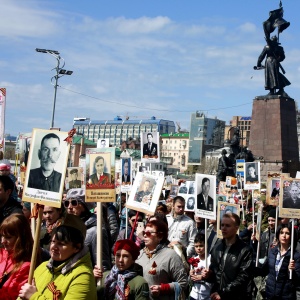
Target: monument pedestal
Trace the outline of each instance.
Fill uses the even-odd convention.
[[[261,170],[262,180],[264,180],[268,170],[269,171],[288,173],[293,177],[295,176],[299,163],[299,153],[297,129],[296,116],[296,109],[295,102],[292,98],[279,96],[274,96],[270,97],[266,96],[265,98],[254,99],[252,113],[251,130],[249,144],[249,148],[256,157],[263,157],[261,164]]]

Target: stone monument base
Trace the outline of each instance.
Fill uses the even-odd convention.
[[[262,96],[256,97],[253,102],[251,129],[249,144],[249,148],[256,157],[263,157],[261,171],[261,175],[264,179],[267,174],[267,171],[290,173],[292,177],[294,177],[299,166],[299,153],[297,129],[296,116],[296,109],[295,102],[292,98],[273,95],[271,96]]]

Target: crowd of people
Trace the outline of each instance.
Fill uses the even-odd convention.
[[[102,203],[102,228],[97,228],[97,211],[94,203],[86,203],[85,198],[85,190],[81,188],[70,189],[63,197],[61,209],[48,206],[43,207],[43,221],[33,276],[33,280],[29,280],[33,243],[30,220],[28,216],[29,205],[14,198],[15,184],[9,176],[0,174],[0,234],[1,238],[0,259],[0,299],[110,299],[211,299],[215,300],[224,299],[296,299],[300,281],[300,258],[297,227],[293,230],[291,220],[276,218],[275,208],[265,208],[268,228],[262,233],[258,243],[254,234],[256,223],[241,224],[240,216],[230,212],[223,214],[220,225],[222,238],[217,236],[217,220],[208,220],[195,216],[193,212],[185,212],[185,199],[180,196],[159,200],[155,214],[147,215],[131,210],[126,211],[124,193],[119,196],[115,203]],[[101,229],[102,236],[102,263],[97,262],[97,237]]]

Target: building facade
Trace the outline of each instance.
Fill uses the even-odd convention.
[[[233,136],[234,131],[233,128],[235,127],[239,127],[240,129],[240,145],[248,147],[249,145],[250,134],[251,128],[251,122],[252,118],[249,116],[233,116],[231,121],[230,119],[230,125],[226,125],[225,132],[225,139],[227,139],[231,140]]]
[[[187,163],[189,144],[189,133],[172,133],[168,134],[161,134],[161,161],[166,163],[169,169],[179,169],[180,173],[184,173],[187,168]]]
[[[215,149],[223,147],[224,139],[225,121],[222,121],[216,118],[210,118],[206,117],[204,113],[196,110],[196,113],[191,113],[190,132],[189,142],[188,161],[188,165],[201,165],[206,150],[211,149]]]
[[[134,140],[140,140],[141,133],[146,132],[151,132],[168,133],[175,132],[175,123],[172,121],[160,119],[156,119],[154,116],[149,119],[137,120],[125,119],[124,121],[121,117],[117,117],[112,120],[91,120],[87,118],[74,118],[73,127],[77,129],[77,133],[82,134],[90,140],[95,142],[99,139],[109,138],[109,142],[110,146],[115,146],[120,147],[123,141]]]

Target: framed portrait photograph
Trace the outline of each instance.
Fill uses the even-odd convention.
[[[179,187],[178,185],[171,185],[170,193],[169,196],[173,198],[174,198],[176,197],[178,193]]]
[[[67,170],[67,181],[66,188],[67,190],[75,188],[82,188],[84,179],[83,174],[83,168],[77,167],[68,167]]]
[[[86,149],[86,164],[85,169],[86,199],[87,202],[115,202],[115,146],[110,148],[90,148]]]
[[[288,178],[286,178],[282,176],[280,181],[281,185],[281,187],[280,185],[281,191],[279,203],[279,217],[286,218],[300,218],[300,179]]]
[[[156,209],[157,204],[159,200],[163,185],[164,177],[160,176],[156,176],[151,174],[147,174],[138,172],[132,187],[129,199],[126,205],[126,207],[131,209],[145,213],[145,214],[154,213]]]
[[[244,189],[247,190],[260,189],[260,162],[248,162],[246,163],[245,164],[245,178]]]
[[[268,171],[267,176],[266,196],[266,204],[269,205],[278,206],[279,204],[280,194],[281,192],[280,185],[281,187],[280,180],[281,177],[285,177],[289,178],[290,177],[289,173],[285,173],[275,172]]]
[[[188,182],[186,181],[182,182],[181,183],[179,186],[178,195],[183,195],[188,194]]]
[[[195,195],[193,194],[187,194],[187,196],[186,194],[184,198],[185,200],[185,211],[193,211],[194,213],[195,209],[195,205],[196,201],[195,200]]]
[[[23,201],[31,202],[54,207],[60,207],[61,203],[64,181],[66,174],[67,164],[70,146],[65,140],[68,136],[68,132],[63,132],[55,130],[33,129],[30,149],[28,159],[23,197]]]
[[[132,181],[132,158],[121,158],[121,192],[125,192],[130,190],[131,189]]]
[[[196,206],[195,215],[203,218],[210,219],[216,219],[216,176],[212,175],[202,174],[196,174],[196,181],[195,179],[196,187]]]
[[[218,206],[217,225],[217,237],[219,238],[223,238],[221,230],[221,222],[222,218],[225,213],[227,214],[234,213],[240,216],[240,205],[224,202],[218,202]]]
[[[97,142],[97,148],[105,148],[109,147],[109,138],[100,138],[102,139],[98,139]]]
[[[160,142],[159,136],[159,132],[144,132],[142,133],[141,134],[141,151],[142,149],[141,158],[142,156],[141,161],[144,163],[149,162],[147,163],[160,162],[160,149],[159,140]]]

